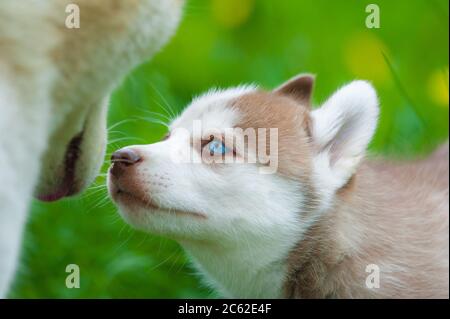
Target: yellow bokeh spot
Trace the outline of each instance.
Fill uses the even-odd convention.
[[[428,81],[428,92],[432,101],[439,105],[448,107],[449,103],[449,70],[447,66],[446,70],[439,69],[432,73]]]
[[[385,60],[384,61],[383,53],[388,54],[387,49],[383,42],[372,33],[366,32],[364,33],[358,33],[351,36],[344,46],[344,60],[347,67],[353,74],[357,78],[365,79],[380,83],[382,83],[389,80],[389,70]]]
[[[236,28],[244,24],[249,18],[254,10],[255,2],[254,0],[212,0],[212,12],[213,16],[218,23],[222,26],[228,28]]]

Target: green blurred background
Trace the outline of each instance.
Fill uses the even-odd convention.
[[[112,96],[108,124],[110,128],[108,153],[124,145],[156,142],[165,134],[165,126],[158,123],[171,113],[179,113],[192,97],[213,86],[222,87],[253,82],[270,89],[299,72],[311,72],[317,75],[314,103],[319,104],[341,85],[356,78],[371,80],[378,90],[381,103],[381,121],[370,150],[397,157],[408,157],[428,152],[448,136],[449,115],[448,100],[449,21],[447,0],[419,0],[375,1],[381,9],[381,28],[367,30],[365,6],[374,1],[349,0],[345,1],[313,0],[308,1],[240,0],[192,0],[187,3],[183,21],[175,37],[151,62],[145,63],[129,75]],[[53,298],[214,297],[214,293],[201,284],[178,245],[170,240],[134,231],[123,222],[107,197],[104,185],[108,155],[101,174],[91,188],[80,197],[51,204],[34,203],[24,242],[21,265],[10,297],[25,298]],[[65,287],[66,264],[79,264],[81,271],[81,289],[69,289]]]

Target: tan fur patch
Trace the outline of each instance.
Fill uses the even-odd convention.
[[[427,160],[402,164],[377,161],[366,161],[351,182],[338,193],[334,207],[309,230],[305,238],[288,257],[289,273],[285,288],[286,297],[299,298],[449,298],[448,278],[449,238],[448,191],[449,187],[448,154],[448,144]],[[380,289],[370,289],[364,284],[368,274],[365,270],[368,264],[377,264],[380,268]]]
[[[310,173],[312,169],[312,151],[310,130],[311,120],[309,113],[310,109],[310,105],[303,105],[288,97],[277,93],[259,91],[243,95],[234,101],[233,107],[237,109],[241,116],[241,121],[235,126],[243,129],[252,128],[254,129],[263,128],[269,129],[274,128],[278,129],[278,169],[277,174],[289,179],[300,181],[303,187],[301,191],[304,195],[305,202],[301,205],[304,211],[304,217],[308,218],[310,213],[316,209],[317,201],[316,192],[312,183]],[[266,145],[266,153],[270,153],[268,142]]]
[[[268,92],[256,92],[247,94],[239,98],[233,103],[233,107],[237,109],[241,115],[241,121],[235,126],[244,129],[251,128],[255,129],[262,128],[270,129],[275,127],[278,131],[278,142],[279,168],[278,173],[289,178],[303,179],[307,176],[311,166],[310,139],[309,131],[310,119],[307,107],[299,104],[289,98],[276,94]],[[269,143],[266,143],[266,152],[269,153]]]

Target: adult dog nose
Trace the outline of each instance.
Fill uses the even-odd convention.
[[[137,152],[129,148],[124,148],[113,153],[111,157],[112,166],[111,169],[111,174],[116,177],[120,177],[127,168],[141,161],[141,158]]]

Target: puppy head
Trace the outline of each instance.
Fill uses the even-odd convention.
[[[195,99],[171,125],[169,135],[162,141],[154,144],[130,146],[115,153],[109,173],[108,184],[111,197],[117,204],[124,219],[137,228],[170,236],[180,240],[210,240],[238,242],[246,238],[270,237],[276,234],[291,235],[305,229],[318,213],[323,200],[332,201],[330,193],[335,193],[353,174],[375,128],[377,104],[375,93],[371,86],[365,82],[354,82],[335,93],[323,107],[315,111],[310,111],[310,100],[313,84],[313,76],[300,75],[271,92],[262,91],[252,86],[240,87],[223,91],[212,91]]]

